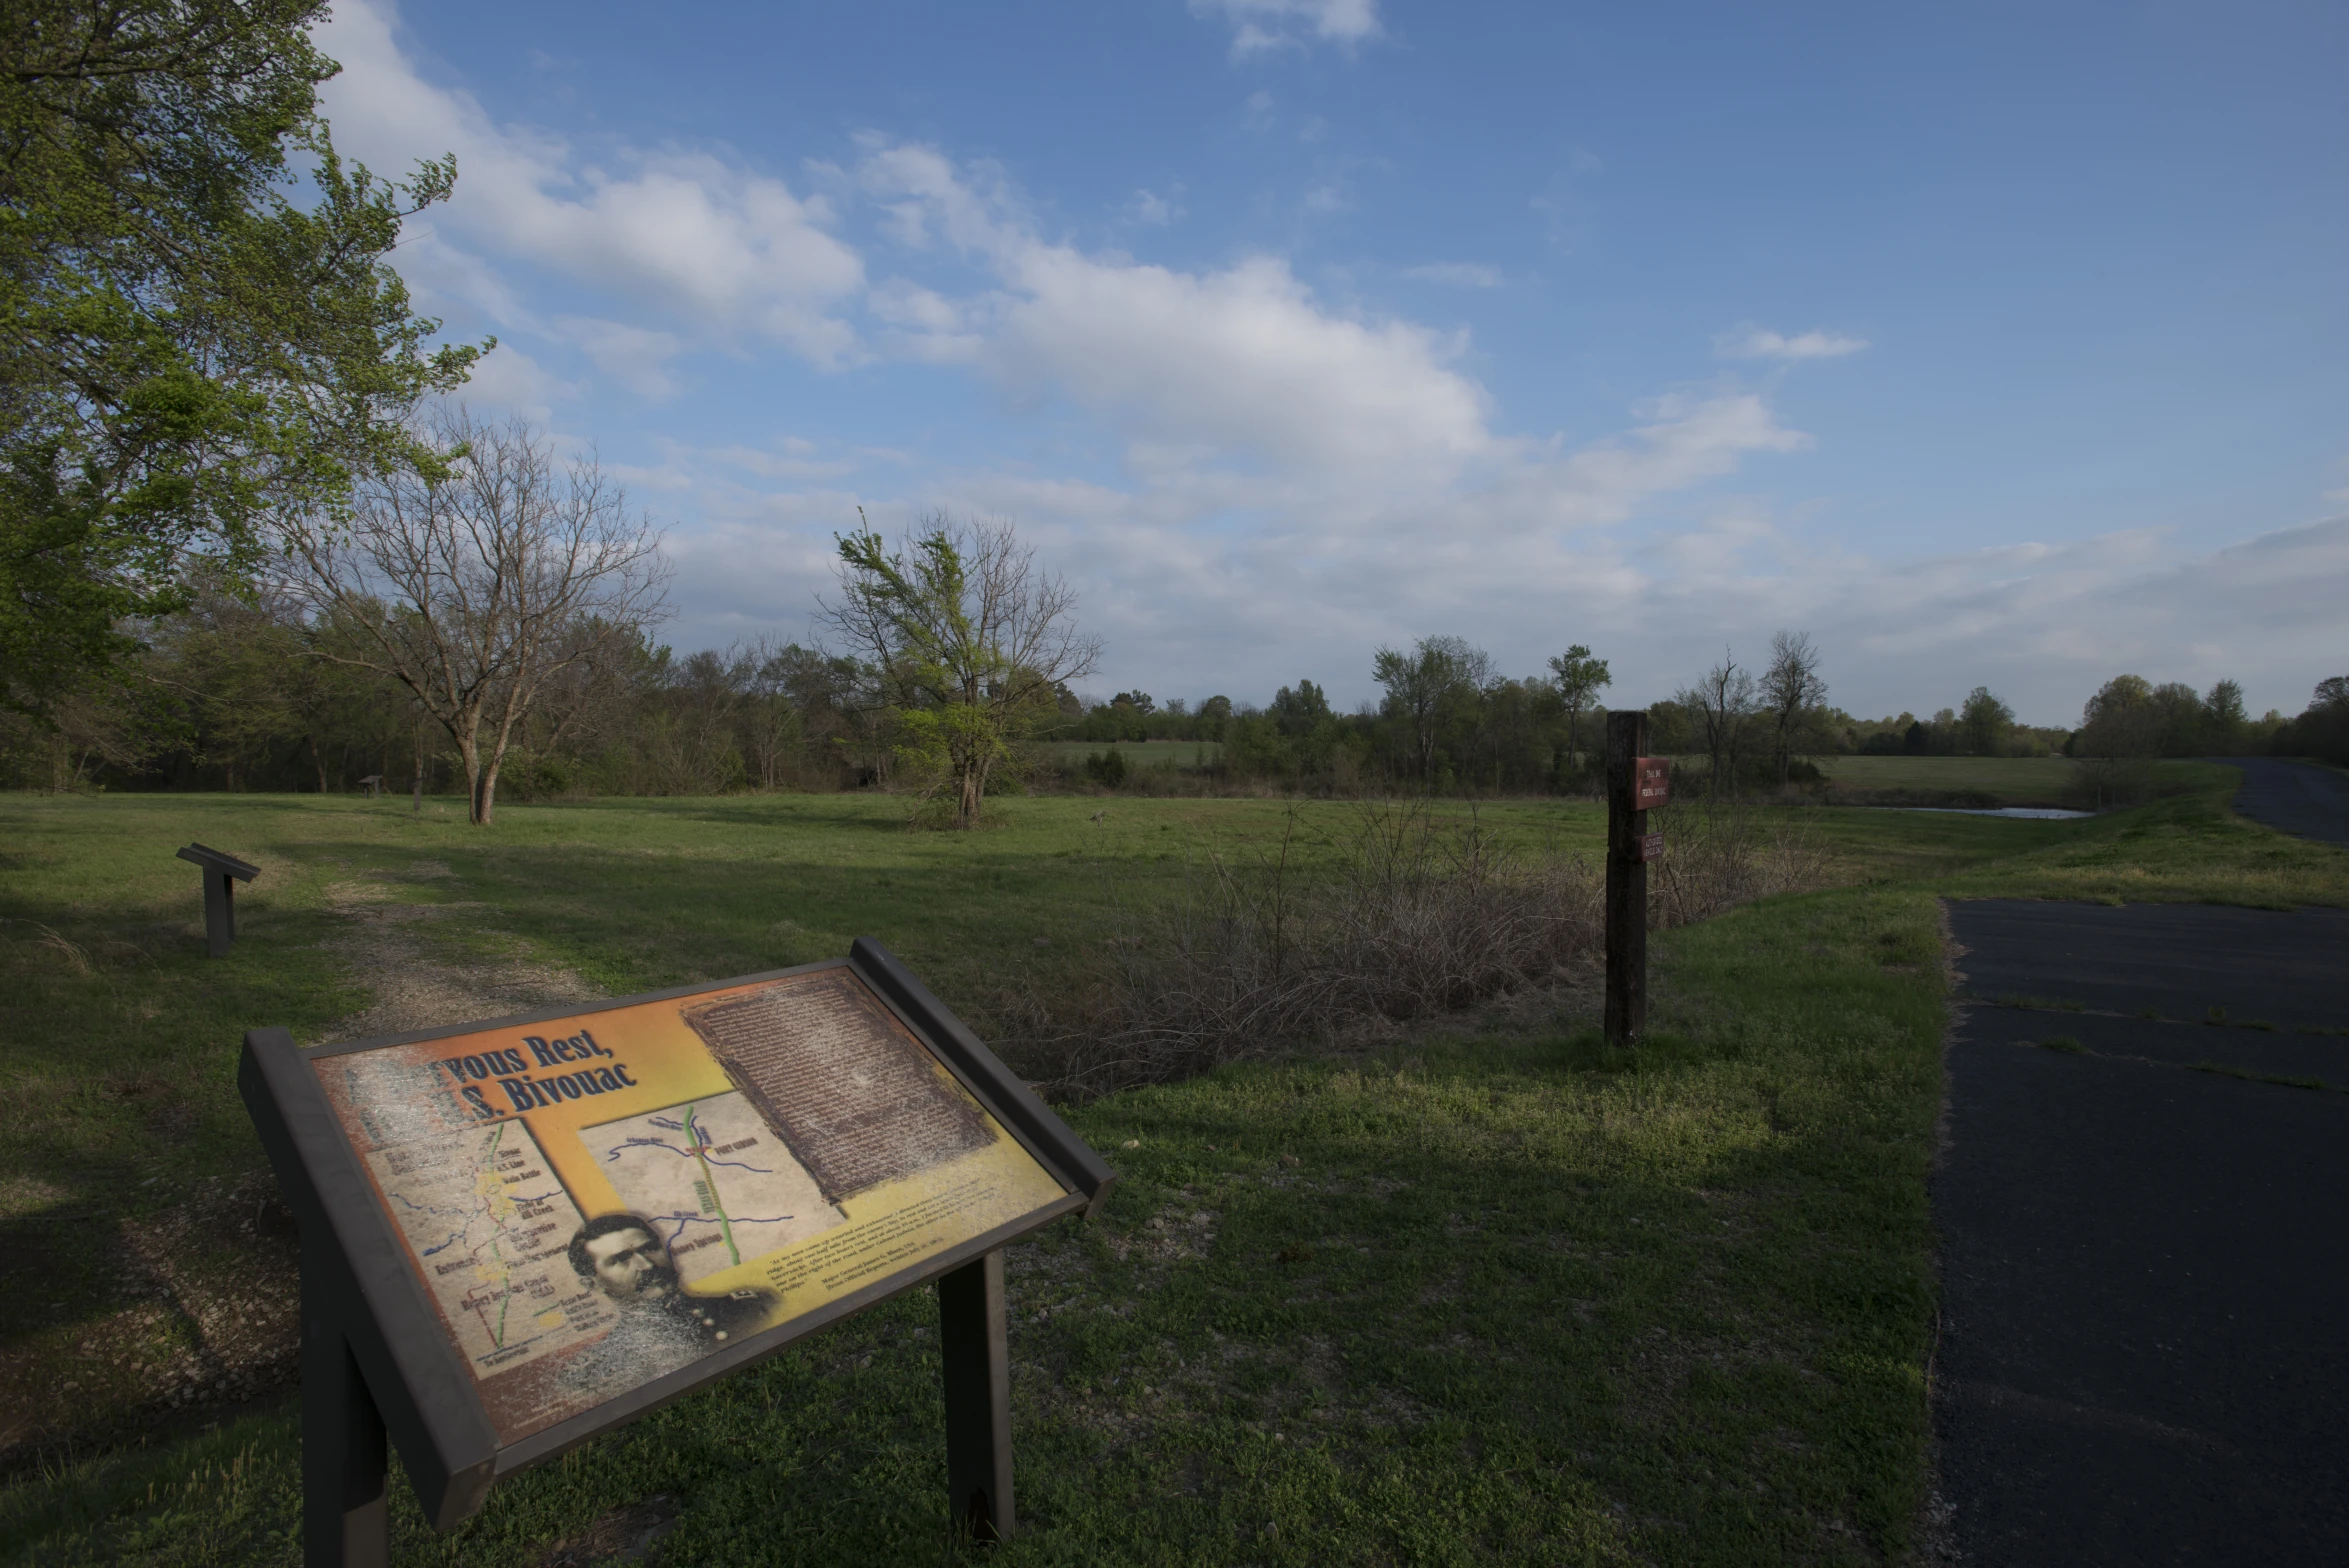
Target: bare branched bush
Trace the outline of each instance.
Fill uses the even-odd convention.
[[[1665,856],[1649,866],[1650,927],[1659,930],[1695,923],[1757,899],[1823,885],[1826,859],[1799,821],[1786,815],[1705,799],[1651,811],[1649,825],[1665,834]]]
[[[1317,1042],[1360,1040],[1399,1025],[1477,1006],[1530,987],[1590,984],[1603,964],[1603,866],[1592,859],[1512,845],[1476,819],[1444,821],[1422,804],[1364,803],[1338,841],[1309,836],[1293,808],[1279,844],[1248,854],[1212,853],[1194,868],[1180,897],[1159,905],[1121,910],[1100,952],[998,997],[992,1009],[1015,1061],[1055,1093],[1080,1099]],[[1724,807],[1681,815],[1673,865],[1652,905],[1658,926],[1684,924],[1761,896],[1813,883],[1818,864],[1799,838],[1761,826],[1758,813]]]
[[[1218,851],[1196,866],[1181,896],[1161,906],[1123,912],[1091,985],[1056,984],[1007,999],[1017,1055],[1061,1092],[1087,1096],[1131,1083],[1176,1078],[1277,1047],[1452,1010],[1550,976],[1595,951],[1600,913],[1598,868],[1577,858],[1525,856],[1477,823],[1443,824],[1422,805],[1361,807],[1347,836],[1335,844],[1307,836],[1294,809],[1277,846],[1242,857]]]

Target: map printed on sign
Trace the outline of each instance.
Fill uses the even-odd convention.
[[[740,1092],[731,1092],[587,1128],[581,1135],[630,1211],[648,1217],[669,1258],[687,1284],[843,1224],[846,1217],[823,1196],[813,1180]]]
[[[1065,1190],[958,1083],[850,968],[834,967],[664,1001],[628,1004],[560,1020],[314,1058],[319,1079],[504,1443],[517,1440],[1060,1200]]]

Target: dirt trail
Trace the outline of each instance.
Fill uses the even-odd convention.
[[[87,1325],[61,1364],[51,1345],[0,1359],[0,1464],[9,1466],[56,1446],[171,1429],[199,1412],[209,1415],[269,1396],[295,1380],[299,1284],[296,1229],[268,1171],[198,1185],[178,1205],[120,1227],[131,1301]],[[451,879],[445,864],[421,860],[403,872],[364,874],[328,888],[327,906],[341,928],[329,944],[371,994],[370,1004],[307,1044],[354,1040],[597,998],[599,991],[573,970],[532,954],[524,943],[485,926],[480,903],[407,903],[402,884]],[[492,952],[455,957],[435,927]]]
[[[325,891],[330,909],[349,924],[333,946],[363,979],[375,998],[368,1008],[341,1021],[315,1044],[399,1033],[570,1002],[593,1001],[600,993],[572,969],[531,956],[507,938],[514,952],[467,962],[453,961],[427,934],[436,923],[469,917],[486,906],[473,903],[412,904],[391,898],[393,881],[438,881],[454,877],[443,863],[426,860],[401,874],[333,884]]]

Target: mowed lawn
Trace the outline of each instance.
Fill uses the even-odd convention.
[[[1656,941],[1657,1035],[1634,1059],[1605,1051],[1579,1002],[1422,1031],[1340,1059],[1296,1054],[1067,1110],[1126,1177],[1100,1223],[1052,1230],[1012,1252],[1014,1393],[1023,1533],[1000,1563],[1877,1562],[1910,1549],[1928,1487],[1925,1370],[1934,1302],[1926,1205],[1945,1010],[1938,890],[2349,903],[2349,857],[2237,821],[2214,791],[2086,823],[2030,823],[1834,810],[1788,816],[1845,887],[1771,900]],[[907,832],[901,803],[864,797],[737,798],[512,809],[475,831],[452,808],[303,797],[2,798],[0,1215],[16,1260],[40,1259],[54,1289],[0,1292],[0,1349],[73,1378],[82,1325],[110,1309],[108,1247],[120,1228],[156,1221],[194,1184],[259,1163],[230,1079],[240,1031],[274,1022],[314,1039],[367,1002],[342,885],[442,907],[432,941],[567,965],[612,994],[836,955],[855,934],[879,935],[959,1005],[975,1005],[1007,968],[1062,963],[1135,902],[1175,894],[1203,855],[1336,840],[1353,819],[1343,803],[1012,798],[995,827],[965,835]],[[435,1537],[399,1488],[395,1561],[533,1564],[667,1517],[662,1563],[890,1563],[948,1555],[933,1306],[917,1292],[498,1490],[475,1522]],[[204,1564],[296,1562],[298,1436],[284,1397],[232,1417],[184,1417],[137,1444],[50,1452],[0,1493],[0,1560]],[[261,863],[230,961],[202,959],[195,873],[169,852],[194,837]],[[1474,813],[1535,852],[1591,853],[1603,826],[1595,806],[1505,802]]]

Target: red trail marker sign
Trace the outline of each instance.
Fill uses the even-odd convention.
[[[1670,763],[1669,758],[1641,757],[1635,761],[1634,808],[1642,811],[1666,805],[1669,801]]]

